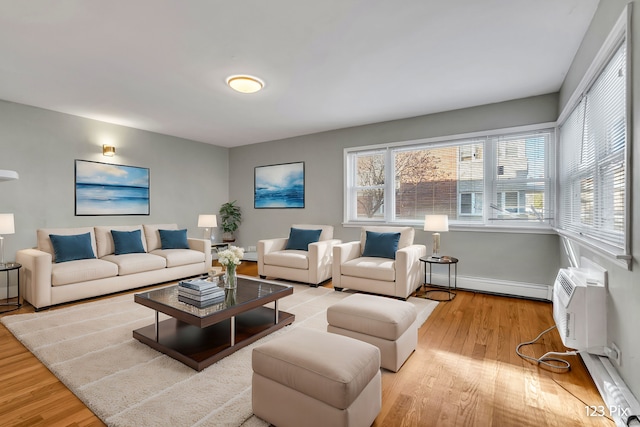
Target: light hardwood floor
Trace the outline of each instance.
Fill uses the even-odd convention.
[[[440,303],[420,330],[418,347],[398,373],[383,371],[382,400],[384,405],[373,426],[615,426],[608,418],[587,417],[586,405],[604,405],[595,387],[579,357],[567,357],[573,367],[569,373],[550,372],[520,358],[514,351],[518,343],[531,340],[553,323],[551,307],[549,303],[459,291],[454,301]],[[105,425],[0,324],[0,426],[100,426]],[[537,343],[522,350],[526,354],[540,356],[546,352],[563,348],[557,331],[553,330]],[[256,263],[243,263],[239,268],[240,274],[257,275]],[[7,315],[34,312],[33,308],[28,305]]]

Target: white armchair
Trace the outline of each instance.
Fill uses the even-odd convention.
[[[306,283],[316,287],[321,283],[331,278],[332,270],[332,250],[334,245],[341,243],[341,241],[333,238],[333,227],[326,225],[318,225],[299,224],[292,225],[292,229],[305,230],[321,230],[318,241],[308,244],[308,249],[287,249],[289,242],[289,238],[277,238],[258,241],[258,272],[261,278],[271,277]]]
[[[370,226],[362,227],[360,240],[337,245],[333,249],[333,287],[339,291],[345,288],[406,299],[422,285],[423,276],[421,272],[419,258],[426,255],[426,245],[413,245],[415,229],[411,227],[397,227]],[[363,256],[366,244],[367,231],[379,233],[400,233],[395,254],[395,259],[381,256]]]

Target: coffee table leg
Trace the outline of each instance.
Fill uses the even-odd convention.
[[[230,332],[231,338],[230,336],[230,341],[232,348],[235,344],[235,316],[232,316],[230,319],[230,325],[231,329]]]
[[[156,309],[155,314],[155,323],[154,328],[156,340],[156,342],[159,342],[159,313]]]
[[[279,320],[278,300],[275,300],[274,303],[274,307],[275,317],[274,322],[275,320],[275,324],[278,324]]]

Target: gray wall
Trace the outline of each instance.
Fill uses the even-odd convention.
[[[640,324],[640,267],[637,260],[640,255],[640,198],[636,189],[632,207],[632,251],[633,257],[632,272],[619,267],[606,258],[584,249],[580,253],[605,267],[609,273],[609,290],[607,324],[609,342],[615,342],[622,351],[622,364],[618,369],[625,382],[636,396],[640,396],[640,343],[636,326]],[[560,93],[561,111],[584,75],[595,56],[627,4],[627,0],[608,0],[600,2],[598,9],[570,69]],[[633,130],[631,144],[633,158],[632,173],[633,179],[632,188],[640,189],[640,79],[638,79],[640,67],[640,7],[639,1],[633,1],[632,25],[633,31],[632,49],[631,53],[634,76],[632,89],[633,109]]]
[[[244,221],[237,235],[239,243],[244,246],[255,245],[259,239],[286,236],[292,223],[320,223],[334,225],[335,237],[347,241],[359,239],[360,227],[343,227],[343,148],[472,132],[554,121],[557,117],[558,94],[540,96],[401,120],[345,129],[233,148],[230,152],[230,199],[236,199],[243,210]],[[448,232],[442,236],[442,251],[460,258],[459,273],[464,276],[508,280],[538,284],[552,284],[559,267],[559,251],[556,235],[479,232]],[[253,209],[253,175],[255,166],[304,161],[306,176],[306,205],[304,209]],[[431,243],[431,236],[417,229],[416,242]]]
[[[20,176],[19,180],[0,183],[0,213],[14,213],[16,234],[5,236],[5,259],[14,260],[17,249],[36,246],[36,228],[149,223],[175,223],[187,229],[190,237],[201,237],[204,230],[197,228],[197,218],[200,213],[217,213],[220,205],[228,200],[228,149],[197,142],[106,123],[5,101],[0,101],[0,169],[16,170]],[[79,159],[150,168],[150,216],[74,216],[74,162]],[[116,157],[102,156],[102,145],[106,140],[116,147]]]

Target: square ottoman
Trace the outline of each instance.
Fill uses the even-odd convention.
[[[315,330],[299,327],[253,349],[252,356],[252,404],[254,415],[278,427],[298,426],[337,427],[356,426],[369,427],[374,421],[381,409],[381,379],[379,350],[375,346],[346,337]]]
[[[417,326],[415,322],[417,315],[415,308],[412,303],[384,297],[364,294],[354,294],[331,306],[327,310],[327,318],[328,324],[327,331],[357,339],[375,345],[381,351],[381,367],[394,372],[398,371],[417,346]]]

